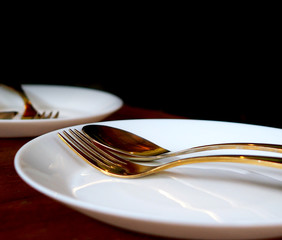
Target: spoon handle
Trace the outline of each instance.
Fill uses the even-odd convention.
[[[251,150],[264,151],[278,153],[282,153],[282,145],[273,144],[259,143],[226,143],[222,144],[215,144],[199,146],[182,150],[175,152],[170,152],[155,156],[143,156],[145,157],[131,155],[133,156],[127,156],[128,159],[138,161],[151,161],[159,159],[161,159],[169,157],[174,157],[182,155],[190,154],[200,152],[215,150],[233,149],[242,150]]]
[[[136,177],[141,177],[162,171],[168,169],[179,166],[192,164],[199,163],[204,163],[223,162],[236,163],[247,164],[251,164],[261,166],[271,167],[275,168],[282,169],[282,158],[268,157],[263,156],[243,155],[216,155],[214,156],[206,156],[196,157],[186,158],[166,163],[159,166],[153,167],[152,166],[150,170],[140,174]]]
[[[25,109],[23,114],[21,118],[23,119],[30,118],[34,118],[37,114],[38,116],[38,112],[32,104],[29,98],[26,94],[22,87],[23,86],[19,83],[17,83],[7,86],[8,87],[14,91],[18,94],[19,94],[22,99],[24,103]]]
[[[257,143],[224,143],[222,144],[214,144],[206,145],[195,147],[189,149],[183,150],[176,152],[174,152],[175,156],[190,153],[194,153],[204,151],[216,150],[231,149],[251,150],[266,151],[278,153],[282,153],[282,145],[275,144]],[[173,153],[170,155],[173,156]]]

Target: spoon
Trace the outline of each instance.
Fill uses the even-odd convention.
[[[105,148],[109,150],[116,155],[132,160],[139,161],[151,161],[163,158],[169,157],[173,157],[185,154],[211,150],[232,149],[241,149],[254,150],[267,151],[279,153],[282,153],[282,145],[278,145],[261,143],[234,143],[214,144],[201,146],[190,148],[175,152],[171,152],[166,149],[161,147],[150,141],[132,133],[124,130],[112,127],[101,125],[87,125],[82,128],[82,130],[89,138],[94,143],[100,147]]]

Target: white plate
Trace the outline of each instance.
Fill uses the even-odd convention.
[[[23,85],[23,87],[28,96],[35,107],[39,112],[60,111],[59,119],[24,120],[17,119],[9,120],[0,120],[0,137],[26,137],[37,136],[50,131],[61,128],[73,125],[98,121],[103,119],[118,109],[122,106],[122,100],[116,96],[109,93],[98,90],[77,87],[48,85]],[[0,111],[17,111],[21,114],[25,108],[22,100],[16,93],[10,92],[0,87]]]
[[[110,224],[135,231],[168,237],[204,239],[256,239],[282,236],[282,173],[280,169],[251,165],[228,163],[208,163],[189,165],[174,168],[158,174],[138,179],[122,179],[106,176],[90,166],[82,160],[58,138],[56,132],[52,132],[32,140],[20,149],[15,158],[15,167],[21,178],[38,191],[83,213],[94,218]],[[210,121],[188,120],[150,120],[131,120],[104,122],[103,124],[122,128],[152,140],[164,147],[173,150],[177,150],[198,145],[225,142],[261,142],[282,144],[282,130],[273,128],[252,125]],[[81,129],[81,125],[76,128]]]

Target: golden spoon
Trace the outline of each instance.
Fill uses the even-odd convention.
[[[83,132],[96,144],[100,147],[105,148],[109,150],[117,155],[131,160],[142,161],[151,161],[168,157],[172,157],[187,154],[198,152],[213,150],[230,149],[241,149],[252,150],[267,151],[279,153],[282,153],[282,145],[269,144],[261,143],[234,143],[214,144],[195,147],[175,152],[171,152],[167,149],[163,148],[148,140],[132,133],[124,130],[112,127],[101,125],[87,125],[82,128]]]

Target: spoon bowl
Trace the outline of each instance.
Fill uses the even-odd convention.
[[[101,125],[87,125],[82,128],[83,132],[93,139],[93,141],[101,146],[106,148],[109,150],[126,155],[150,156],[156,156],[164,153],[168,153],[170,151],[163,148],[150,141],[132,133],[124,130],[112,127]]]

